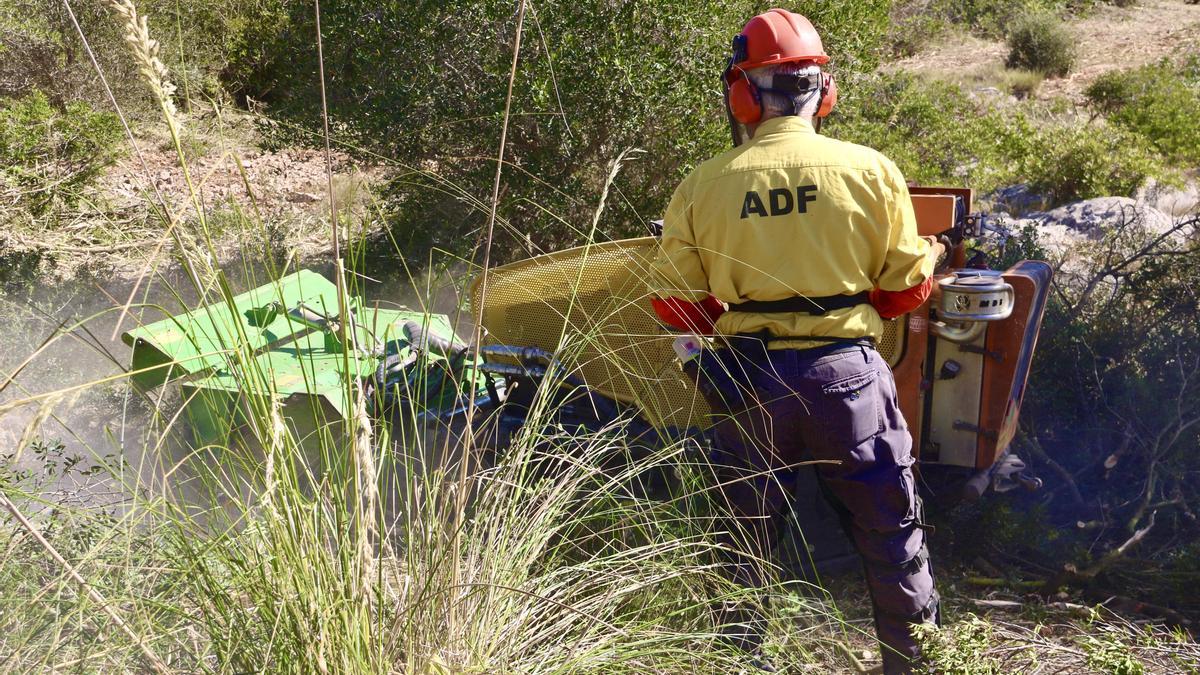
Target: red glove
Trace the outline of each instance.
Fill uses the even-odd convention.
[[[709,296],[700,302],[691,302],[675,298],[652,298],[651,303],[656,315],[669,326],[680,331],[692,332],[701,335],[713,335],[716,320],[726,311],[722,303],[713,296]]]
[[[921,284],[902,291],[887,291],[877,288],[869,292],[869,301],[883,319],[892,319],[914,310],[921,306],[928,299],[932,290],[933,280],[930,276]]]

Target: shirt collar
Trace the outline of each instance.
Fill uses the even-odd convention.
[[[783,116],[770,119],[760,124],[755,133],[753,141],[768,135],[783,133],[816,133],[812,123],[807,119],[796,116]]]

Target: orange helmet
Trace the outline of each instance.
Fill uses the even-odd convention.
[[[742,124],[754,124],[762,118],[762,104],[759,90],[746,75],[746,71],[765,66],[794,62],[813,62],[821,66],[829,62],[820,37],[813,25],[806,17],[783,9],[772,9],[751,19],[733,40],[733,51],[723,77],[726,87],[727,104],[731,118]],[[818,84],[820,100],[815,116],[822,119],[831,112],[837,99],[836,83],[830,75],[822,73]],[[735,144],[739,134],[735,129]]]
[[[747,23],[735,41],[734,68],[744,70],[770,65],[789,62],[810,61],[823,65],[830,61],[824,49],[821,38],[810,21],[804,16],[782,9],[772,9],[767,12],[754,17]],[[739,38],[741,43],[740,55],[738,47]]]

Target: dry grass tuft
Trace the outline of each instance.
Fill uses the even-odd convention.
[[[169,78],[168,70],[159,57],[161,44],[151,37],[146,16],[140,14],[132,0],[109,0],[109,6],[117,15],[124,19],[125,40],[130,47],[141,73],[147,82],[166,115],[173,121],[177,122],[178,116],[173,98],[176,88]]]

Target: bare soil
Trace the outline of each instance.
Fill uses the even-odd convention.
[[[326,254],[330,244],[330,182],[324,150],[302,147],[264,148],[252,114],[206,109],[184,116],[182,141],[184,164],[162,124],[137,128],[136,148],[127,148],[126,156],[102,175],[88,200],[71,214],[16,223],[0,235],[0,250],[35,253],[43,262],[37,273],[43,278],[67,280],[83,269],[102,269],[107,278],[125,278],[142,274],[172,248],[164,245],[168,222],[196,223],[201,212],[206,218],[219,256],[236,255],[250,244],[269,244],[280,257],[307,259]],[[381,175],[378,169],[356,163],[346,153],[334,151],[328,169],[332,174],[332,196],[340,217],[354,211],[356,223],[370,205],[370,185]]]
[[[207,154],[189,163],[190,177],[203,203],[213,208],[237,208],[251,214],[256,210],[265,218],[293,218],[317,214],[321,208],[328,210],[326,164],[323,151],[305,148],[270,150],[241,146]],[[159,191],[177,213],[192,210],[190,191],[178,158],[173,150],[151,149],[142,153],[145,166],[135,157],[126,157],[100,182],[115,210],[124,211],[144,204],[148,192]],[[333,155],[333,170],[338,177],[354,170],[348,157],[341,153]]]
[[[1081,103],[1086,86],[1107,71],[1130,69],[1166,58],[1178,60],[1200,52],[1200,4],[1189,4],[1181,0],[1142,0],[1128,9],[1104,4],[1083,17],[1067,22],[1066,26],[1076,38],[1078,57],[1074,70],[1066,77],[1045,80],[1034,94],[1037,99],[1064,98]],[[956,81],[971,80],[987,80],[989,75],[1002,68],[1008,51],[1003,41],[982,39],[971,36],[955,36],[921,53],[896,62],[889,69]]]

